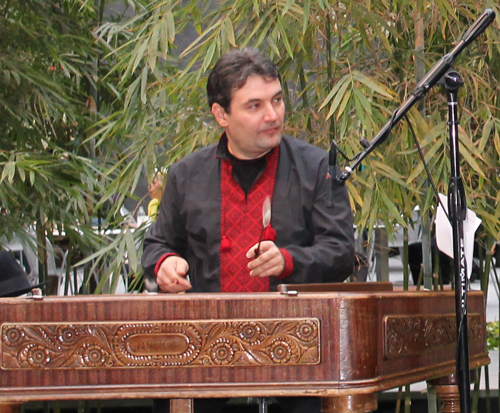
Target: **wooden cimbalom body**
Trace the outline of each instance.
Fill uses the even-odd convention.
[[[13,412],[24,402],[38,400],[83,400],[149,398],[170,398],[173,412],[191,412],[193,398],[236,397],[320,396],[323,412],[368,412],[376,409],[378,392],[419,381],[437,379],[455,374],[456,342],[455,296],[453,291],[431,292],[395,291],[389,283],[345,283],[329,285],[282,286],[279,292],[259,293],[101,295],[97,296],[0,298],[0,411]],[[470,369],[489,363],[486,345],[484,293],[471,291],[468,295],[468,330]]]

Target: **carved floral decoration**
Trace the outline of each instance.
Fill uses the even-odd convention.
[[[134,323],[122,323],[118,322],[58,324],[44,323],[20,324],[2,324],[1,329],[2,342],[1,369],[48,369],[148,367],[205,366],[299,365],[319,364],[320,360],[319,319],[268,319],[263,320],[194,321]]]
[[[456,315],[428,316],[415,315],[417,316],[391,316],[385,318],[385,350],[384,355],[386,359],[394,358],[404,356],[410,356],[419,355],[431,351],[435,351],[452,347],[456,345],[457,338],[456,325]],[[479,314],[472,314],[467,317],[469,341],[484,340],[484,330],[485,326],[483,320]]]

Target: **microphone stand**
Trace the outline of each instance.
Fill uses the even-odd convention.
[[[467,264],[472,265],[466,262],[464,240],[464,222],[466,218],[467,210],[464,185],[460,175],[459,158],[459,153],[457,95],[459,88],[465,83],[457,71],[450,70],[438,83],[443,84],[447,92],[448,102],[448,118],[450,141],[450,154],[451,172],[448,196],[448,211],[453,233],[453,254],[455,289],[455,299],[457,334],[457,354],[456,367],[460,397],[460,412],[469,413],[471,408],[470,397],[470,381],[467,313],[467,293],[468,287]]]
[[[463,225],[466,215],[465,193],[459,170],[459,155],[457,109],[457,92],[463,81],[457,72],[449,71],[457,56],[495,20],[495,14],[493,10],[487,9],[466,32],[460,41],[450,53],[442,57],[417,85],[411,95],[393,114],[390,119],[371,142],[362,141],[364,150],[355,157],[353,163],[342,172],[340,176],[334,178],[335,184],[343,185],[367,155],[387,139],[391,130],[405,115],[417,101],[423,97],[439,81],[447,88],[449,111],[451,171],[452,175],[450,179],[448,203],[449,214],[453,232],[453,240],[455,283],[455,296],[457,335],[457,353],[456,368],[460,398],[460,412],[465,413],[470,413],[470,380],[467,320],[467,277]]]

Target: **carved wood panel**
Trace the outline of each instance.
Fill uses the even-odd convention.
[[[404,356],[413,356],[422,354],[429,351],[436,351],[456,345],[457,340],[456,321],[456,315],[416,315],[414,316],[387,316],[384,321],[385,341],[384,358],[389,359]],[[483,339],[483,333],[485,326],[482,317],[478,314],[468,315],[467,321],[468,325],[468,335],[469,341],[473,341]]]
[[[320,324],[318,319],[313,318],[285,319],[189,321],[152,322],[47,323],[14,324],[6,323],[1,325],[1,369],[94,369],[196,366],[251,366],[274,365],[312,365],[320,363]]]

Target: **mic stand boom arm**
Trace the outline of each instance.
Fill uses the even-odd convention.
[[[353,171],[357,168],[367,155],[371,153],[376,147],[384,142],[393,128],[413,106],[417,101],[427,94],[430,89],[446,74],[451,67],[457,56],[491,24],[495,18],[495,12],[488,8],[467,31],[459,42],[451,52],[442,57],[417,85],[411,95],[393,114],[391,118],[373,139],[371,142],[366,145],[365,149],[356,156],[353,163],[345,169],[337,179],[338,183],[342,184],[349,178]]]

